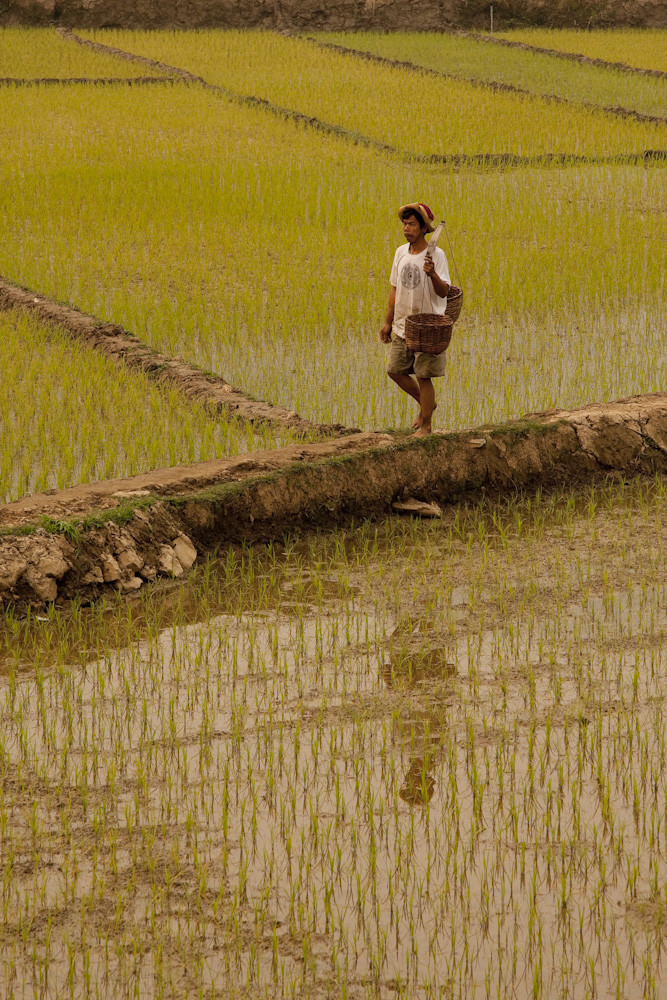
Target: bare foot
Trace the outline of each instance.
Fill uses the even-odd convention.
[[[421,411],[417,416],[413,422],[412,427],[416,430],[422,427],[423,421],[423,417]],[[437,408],[437,402],[434,407],[434,412]]]
[[[415,437],[424,437],[429,436],[432,432],[430,424],[427,426],[422,423],[422,424],[415,432],[412,436]]]

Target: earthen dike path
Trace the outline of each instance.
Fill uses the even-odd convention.
[[[611,475],[667,473],[667,393],[655,393],[577,409],[537,413],[500,425],[418,439],[310,423],[293,412],[250,399],[221,379],[184,362],[157,354],[124,329],[95,319],[0,278],[0,308],[24,310],[92,345],[120,363],[143,370],[157,381],[177,385],[184,394],[252,422],[265,422],[325,440],[145,473],[31,496],[0,507],[0,607],[22,609],[75,598],[90,600],[110,590],[131,593],[159,577],[174,578],[188,571],[200,556],[226,545],[273,540],[293,531],[346,524],[353,518],[385,516],[395,502],[408,497],[447,503],[488,491],[496,493],[605,478]]]

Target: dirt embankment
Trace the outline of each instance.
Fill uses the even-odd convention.
[[[181,576],[200,556],[222,545],[278,539],[291,530],[348,523],[350,518],[387,514],[393,502],[407,496],[449,502],[485,489],[511,491],[519,487],[577,482],[618,473],[667,473],[667,393],[657,393],[571,411],[553,411],[503,425],[416,440],[383,434],[361,433],[332,441],[142,474],[130,479],[91,484],[49,495],[35,496],[0,508],[0,607],[38,605],[57,599],[92,599],[110,589],[130,592],[159,577]]]
[[[0,275],[0,310],[19,309],[35,316],[41,321],[56,326],[120,364],[139,370],[158,383],[174,385],[189,399],[203,403],[211,409],[228,413],[241,420],[254,424],[268,424],[279,430],[289,430],[304,436],[335,436],[355,432],[339,424],[329,425],[315,424],[299,416],[296,412],[265,402],[251,399],[240,390],[234,388],[220,376],[203,370],[178,357],[172,358],[155,351],[118,325],[107,323],[67,305],[60,304],[40,294],[10,282]]]
[[[69,86],[83,84],[101,86],[131,86],[173,85],[178,81],[173,77],[131,77],[127,78],[119,77],[94,77],[76,78],[72,77],[62,78],[52,77],[32,78],[0,77],[0,86],[17,87],[30,87],[46,85]]]
[[[0,24],[17,23],[45,24],[54,21],[73,26],[118,27],[261,27],[282,30],[344,30],[363,29],[386,30],[399,29],[436,30],[453,26],[489,29],[489,3],[485,0],[327,0],[326,4],[318,0],[0,0]],[[663,0],[635,0],[625,3],[614,0],[494,0],[494,24],[498,30],[518,23],[559,27],[662,26],[667,25],[667,12]]]
[[[633,66],[620,62],[609,61],[599,58],[594,58],[575,52],[570,52],[541,46],[537,46],[513,39],[502,38],[494,34],[459,31],[460,36],[471,37],[488,44],[517,49],[541,55],[547,54],[553,57],[582,64],[610,69],[630,74],[648,76],[663,79],[667,76],[667,72],[659,70]]]

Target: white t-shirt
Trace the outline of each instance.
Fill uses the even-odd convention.
[[[395,306],[392,332],[405,340],[405,320],[407,316],[421,313],[444,314],[447,302],[447,297],[440,297],[435,293],[432,282],[423,271],[427,247],[420,254],[410,254],[407,242],[398,248],[395,254],[389,283],[396,288]],[[448,264],[443,250],[436,246],[433,255],[436,275],[450,284]]]

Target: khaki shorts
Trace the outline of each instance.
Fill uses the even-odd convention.
[[[392,374],[402,374],[409,375],[414,374],[419,378],[431,378],[444,376],[446,367],[446,350],[438,355],[421,352],[413,352],[407,346],[405,340],[397,335],[393,334],[387,354],[387,373]]]

